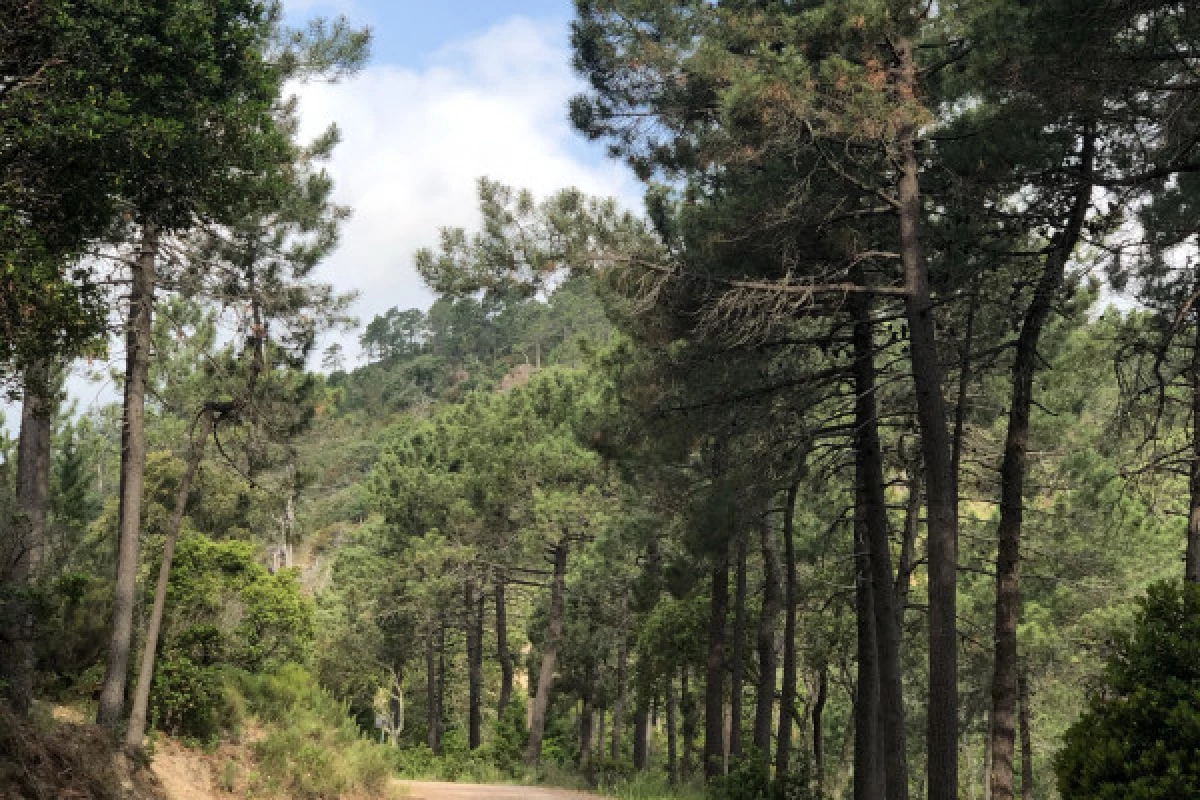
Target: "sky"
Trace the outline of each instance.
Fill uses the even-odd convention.
[[[441,226],[477,227],[476,181],[485,176],[544,195],[570,186],[639,206],[640,192],[631,175],[572,130],[567,119],[567,100],[582,86],[570,67],[569,24],[574,8],[569,0],[284,0],[289,23],[297,26],[314,17],[345,15],[353,25],[372,28],[372,60],[360,74],[337,84],[313,83],[297,86],[303,137],[314,137],[335,123],[343,139],[329,165],[337,201],[353,209],[337,249],[317,274],[340,290],[359,294],[351,312],[364,324],[390,308],[428,307],[433,298],[414,271],[413,255],[419,247],[436,245]],[[68,392],[81,411],[120,399],[112,380],[88,381],[79,368],[68,382]],[[327,335],[322,347],[339,340],[354,365],[361,357],[356,333]],[[93,376],[123,365],[123,343],[114,340],[108,364],[90,364]],[[13,431],[20,409],[0,404],[1,425]]]
[[[413,254],[418,247],[436,245],[440,226],[476,226],[476,181],[484,176],[544,194],[569,186],[635,203],[640,194],[628,173],[572,130],[565,116],[568,98],[582,87],[570,67],[568,27],[572,12],[571,0],[455,0],[443,3],[402,0],[285,0],[293,23],[310,16],[345,14],[352,23],[369,26],[374,33],[373,60],[362,73],[343,83],[298,86],[303,136],[313,136],[335,122],[344,137],[329,166],[338,200],[354,209],[338,250],[323,267],[322,275],[341,289],[360,292],[354,311],[363,324],[388,308],[426,307],[433,300],[413,269]],[[356,336],[341,337],[348,352],[357,353]]]

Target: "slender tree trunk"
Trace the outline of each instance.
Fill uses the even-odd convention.
[[[508,645],[507,625],[506,578],[502,573],[496,577],[496,584],[494,590],[497,655],[501,670],[501,680],[498,707],[499,717],[503,715],[511,699],[514,680],[514,668],[513,657]]]
[[[126,746],[133,751],[141,748],[148,716],[149,698],[153,677],[158,643],[164,612],[173,558],[194,479],[203,457],[207,441],[213,430],[214,420],[212,412],[205,408],[193,423],[187,463],[176,492],[175,506],[167,533],[159,571],[151,616],[148,625],[138,680],[135,689],[129,724],[126,733]]]
[[[1091,174],[1094,155],[1094,136],[1089,128],[1084,137],[1081,158],[1081,178],[1067,227],[1061,232],[1048,256],[1024,319],[1014,355],[1008,428],[1000,476],[1001,492],[996,573],[995,650],[992,690],[993,749],[991,781],[994,800],[1015,800],[1014,766],[1019,671],[1017,633],[1021,607],[1020,590],[1020,545],[1022,533],[1030,423],[1039,341],[1065,277],[1066,266],[1079,240],[1091,201]]]
[[[34,618],[28,600],[30,590],[40,568],[44,553],[49,495],[53,403],[50,370],[46,361],[40,361],[27,368],[24,380],[21,425],[18,443],[16,485],[16,508],[22,518],[17,525],[6,607],[0,607],[5,625],[5,645],[0,653],[0,684],[14,711],[26,716],[32,706],[35,665],[34,640]]]
[[[892,572],[882,451],[878,430],[878,412],[874,355],[874,331],[867,296],[861,295],[850,300],[854,324],[853,332],[855,389],[856,393],[855,409],[856,501],[856,523],[862,531],[868,577],[871,583],[871,606],[875,619],[874,638],[876,643],[881,721],[880,739],[883,748],[888,800],[908,800],[908,773],[898,617],[895,608],[895,576]]]
[[[537,765],[540,759],[547,714],[557,666],[557,656],[563,633],[565,609],[565,582],[569,544],[569,539],[565,535],[555,547],[550,609],[546,641],[544,646],[537,690],[531,722],[526,761],[532,765]]]
[[[812,727],[814,776],[818,797],[824,797],[825,775],[825,759],[823,715],[828,695],[828,665],[822,664],[817,677],[816,695],[813,702],[811,723]]]
[[[736,591],[735,598],[729,709],[730,722],[727,746],[727,751],[732,760],[739,759],[743,750],[743,739],[742,730],[746,649],[747,612],[746,608],[748,588],[747,579],[748,535],[746,531],[739,530],[736,535]]]
[[[771,754],[771,739],[777,671],[777,660],[775,635],[782,603],[780,585],[781,571],[775,533],[765,515],[761,527],[761,542],[764,584],[762,610],[759,621],[757,636],[759,675],[756,703],[753,741],[757,756],[766,774],[770,774]]]
[[[854,800],[875,800],[886,797],[886,774],[881,758],[881,727],[878,649],[876,638],[877,619],[875,615],[870,570],[870,558],[866,551],[864,523],[856,519],[856,577],[857,658],[858,662],[856,693],[854,708]]]
[[[907,292],[906,308],[910,339],[910,357],[926,476],[928,520],[929,691],[927,721],[927,767],[929,800],[956,800],[958,795],[958,725],[957,572],[958,521],[950,439],[935,328],[934,312],[920,230],[922,215],[916,128],[907,125],[899,132],[900,170],[897,197],[899,205],[900,250]],[[912,41],[897,38],[895,48],[898,58],[898,90],[906,97],[916,96],[917,82]]]
[[[728,582],[729,564],[727,548],[721,548],[712,571],[710,613],[708,636],[705,693],[705,723],[704,768],[705,776],[710,779],[720,777],[724,771],[724,740],[725,660],[726,628],[728,613]]]
[[[114,594],[111,635],[104,680],[99,701],[97,723],[115,734],[122,718],[132,638],[137,574],[139,562],[140,527],[146,453],[145,428],[145,403],[151,343],[158,243],[156,229],[149,224],[144,226],[140,255],[133,264],[126,337],[127,356],[125,378],[116,580]]]
[[[607,739],[607,708],[601,706],[598,710],[598,721],[595,748],[595,755],[597,763],[603,761]]]
[[[446,622],[443,615],[439,625],[438,642],[437,708],[436,725],[436,735],[438,746],[435,752],[440,755],[442,751],[445,729],[445,703],[447,676],[446,653]]]
[[[1033,800],[1034,794],[1033,750],[1032,748],[1030,695],[1026,673],[1022,670],[1019,674],[1019,697],[1020,701],[1019,724],[1022,755],[1022,800]]]
[[[439,727],[438,692],[438,681],[437,658],[435,638],[432,632],[428,635],[426,651],[427,687],[427,720],[428,724],[427,743],[431,751],[436,754],[440,752]]]
[[[466,634],[466,644],[468,663],[469,713],[468,742],[470,750],[478,749],[482,743],[482,703],[483,663],[482,643],[484,608],[484,593],[475,586],[474,579],[468,579],[465,589],[465,607],[467,627]]]
[[[579,719],[579,734],[580,768],[583,773],[590,778],[592,771],[593,727],[594,711],[592,692],[589,686],[583,693],[582,700],[582,707]]]
[[[796,663],[796,609],[798,582],[794,541],[794,517],[799,488],[797,483],[788,490],[783,530],[785,563],[784,578],[784,607],[785,617],[783,641],[782,680],[776,750],[776,775],[781,777],[789,774],[793,719],[796,715],[797,668]]]
[[[689,780],[695,771],[694,759],[695,747],[698,725],[696,703],[690,689],[690,669],[685,665],[681,671],[681,699],[683,751],[682,749],[681,769],[683,780]]]
[[[612,733],[611,756],[614,761],[620,759],[621,751],[627,690],[628,672],[628,636],[623,624],[618,649],[618,657],[616,683],[616,694],[613,711],[613,724]]]
[[[668,676],[666,689],[667,765],[668,778],[671,785],[677,784],[679,779],[677,731],[678,723],[678,699],[673,676]]]
[[[648,751],[650,724],[650,708],[647,690],[638,692],[638,699],[634,715],[634,737],[633,756],[635,769],[642,772],[648,768]]]
[[[906,501],[903,535],[893,595],[898,632],[902,635],[905,613],[907,607],[913,573],[916,568],[916,543],[919,532],[922,501],[920,466],[914,465],[910,469],[907,484],[908,495]]]
[[[984,735],[985,746],[984,751],[984,771],[982,783],[983,785],[983,800],[992,800],[991,772],[993,753],[992,747],[993,729],[990,712],[989,714],[987,724]]]

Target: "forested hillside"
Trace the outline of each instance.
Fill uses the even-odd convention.
[[[583,88],[562,113],[644,185],[640,210],[567,187],[545,197],[480,176],[476,224],[428,232],[437,246],[398,256],[437,299],[357,321],[355,295],[324,271],[349,218],[326,168],[340,133],[301,138],[295,86],[350,77],[365,64],[370,36],[341,18],[289,28],[279,4],[236,0],[141,3],[16,1],[0,46],[0,379],[21,418],[0,431],[0,754],[0,797],[157,797],[145,767],[164,746],[204,752],[221,792],[243,797],[389,797],[397,779],[569,785],[631,798],[1176,800],[1200,796],[1200,62],[1200,15],[1190,2],[995,0],[973,3],[576,0],[570,45]],[[120,401],[85,409],[65,391],[68,374],[114,352]]]

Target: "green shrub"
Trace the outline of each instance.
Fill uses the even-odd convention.
[[[493,738],[488,747],[490,759],[497,768],[511,775],[518,775],[524,769],[524,757],[528,742],[528,733],[525,727],[527,711],[524,698],[513,698],[498,719]]]
[[[1200,729],[1200,587],[1164,583],[1151,588],[1136,615],[1132,632],[1116,637],[1114,652],[1108,663],[1103,691],[1092,697],[1086,711],[1064,736],[1064,746],[1054,764],[1062,800],[1171,800],[1200,796]]]
[[[151,693],[151,701],[157,727],[174,735],[206,740],[217,736],[222,731],[224,690],[221,673],[217,668],[198,665],[184,655],[171,658],[161,658],[157,665]]]

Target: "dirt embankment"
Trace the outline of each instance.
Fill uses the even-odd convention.
[[[31,722],[20,720],[5,708],[0,707],[0,800],[170,800],[152,772],[144,767],[115,757],[107,734],[100,728],[77,719]]]

